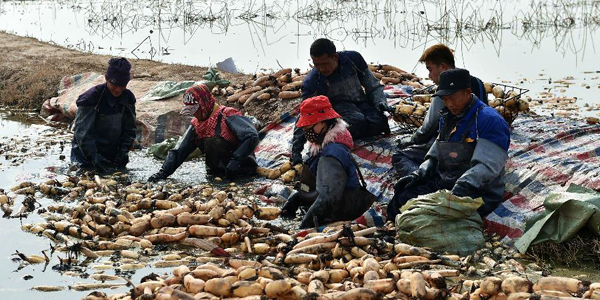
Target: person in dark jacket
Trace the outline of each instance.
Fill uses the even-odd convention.
[[[400,139],[398,144],[399,150],[392,158],[392,163],[397,174],[401,176],[405,176],[418,169],[419,165],[424,162],[426,153],[429,151],[437,135],[440,115],[440,111],[445,107],[442,99],[438,96],[434,96],[432,99],[423,123],[413,135]],[[426,49],[418,61],[424,63],[429,73],[429,77],[435,84],[439,84],[440,73],[444,71],[454,69],[455,65],[454,56],[451,49],[442,44],[436,44]],[[470,76],[470,87],[473,94],[486,104],[488,103],[486,92],[482,81],[476,77]]]
[[[394,220],[400,209],[407,201],[418,196],[435,192],[442,189],[447,189],[457,196],[482,197],[485,203],[477,210],[480,215],[485,216],[494,210],[501,202],[504,192],[504,166],[508,157],[507,151],[510,143],[510,133],[508,125],[500,114],[477,98],[471,91],[470,85],[471,79],[469,72],[463,69],[453,69],[441,73],[439,88],[435,95],[443,99],[445,106],[440,115],[438,136],[418,170],[400,179],[395,186],[395,194],[387,209],[388,219]]]
[[[234,108],[218,105],[207,86],[203,84],[198,84],[188,89],[184,94],[183,99],[184,107],[181,112],[184,115],[193,115],[194,117],[182,138],[175,148],[169,151],[160,171],[152,175],[148,180],[153,182],[165,179],[173,173],[197,147],[205,154],[205,160],[209,174],[219,176],[226,176],[231,179],[240,174],[255,174],[257,165],[254,155],[254,151],[259,141],[258,133],[251,121]]]
[[[301,183],[307,187],[307,191],[300,191],[290,197],[282,211],[282,217],[294,217],[299,206],[310,206],[300,225],[301,228],[316,227],[335,221],[354,220],[363,214],[371,205],[374,201],[375,197],[366,190],[366,185],[350,151],[353,146],[353,140],[347,124],[333,108],[326,96],[316,96],[303,100],[300,109],[300,116],[295,126],[303,130],[310,146],[309,150],[310,156],[303,168],[301,176]],[[312,199],[301,199],[301,194],[310,194],[314,195]]]
[[[113,58],[109,60],[109,65],[105,75],[106,82],[93,87],[79,96],[76,102],[78,108],[74,124],[74,135],[71,152],[71,161],[85,168],[93,167],[100,172],[108,172],[113,169],[125,167],[129,161],[128,155],[136,137],[136,127],[135,123],[136,117],[135,105],[136,99],[133,93],[126,87],[130,79],[131,64],[124,58]]]
[[[382,133],[389,132],[387,117],[382,112],[391,110],[383,92],[383,87],[375,77],[362,56],[357,51],[346,51],[336,52],[336,48],[333,42],[327,39],[321,38],[313,42],[310,48],[310,53],[314,66],[302,83],[302,98],[306,99],[318,95],[324,95],[328,97],[334,109],[343,119],[349,125],[348,129],[354,139],[358,139],[377,135]],[[292,153],[291,160],[294,165],[302,162],[302,151],[306,140],[303,130],[296,128],[292,142]]]

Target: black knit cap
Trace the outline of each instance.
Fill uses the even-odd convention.
[[[111,58],[108,63],[109,65],[107,69],[105,77],[108,81],[117,86],[126,86],[130,80],[130,75],[131,65],[126,58]]]
[[[459,68],[445,71],[440,74],[440,78],[438,87],[435,96],[447,96],[452,94],[460,90],[467,89],[471,87],[471,79],[469,71],[465,69],[457,69]]]

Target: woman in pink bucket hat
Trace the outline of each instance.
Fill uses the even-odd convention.
[[[336,221],[353,220],[360,216],[371,206],[375,197],[366,190],[366,186],[359,169],[350,152],[353,147],[353,141],[347,125],[333,109],[329,100],[326,96],[316,96],[303,101],[300,108],[300,114],[296,126],[303,129],[309,145],[309,159],[305,161],[300,181],[302,186],[300,191],[292,195],[284,207],[282,213],[282,217],[295,217],[297,209],[301,206],[310,206],[300,225],[301,228],[314,227]]]

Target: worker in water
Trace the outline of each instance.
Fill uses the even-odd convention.
[[[439,134],[418,170],[400,179],[395,186],[395,195],[388,205],[387,211],[389,220],[394,220],[400,209],[407,201],[418,196],[435,192],[442,189],[447,189],[457,196],[482,197],[485,203],[477,210],[480,215],[485,216],[494,210],[501,202],[504,192],[504,166],[508,157],[507,152],[510,141],[510,133],[508,125],[501,115],[472,94],[471,85],[471,76],[466,69],[451,69],[441,73],[439,86],[435,96],[441,97],[445,106],[440,113]]]
[[[258,133],[251,121],[234,108],[218,105],[207,86],[203,84],[198,84],[188,89],[183,96],[183,102],[184,106],[181,112],[184,115],[192,115],[194,118],[175,148],[169,151],[160,171],[152,175],[148,180],[153,182],[165,179],[172,174],[187,158],[197,147],[204,153],[208,173],[217,176],[225,176],[231,179],[241,174],[255,174],[257,165],[254,155],[254,151],[259,141]]]
[[[134,95],[127,87],[130,77],[131,64],[124,58],[113,58],[108,61],[108,67],[105,76],[106,83],[95,86],[79,96],[76,102],[78,108],[73,128],[74,132],[71,153],[71,161],[85,168],[94,168],[101,172],[108,172],[117,168],[125,167],[129,161],[128,155],[136,137],[136,112],[135,107],[136,99]]]
[[[440,116],[440,112],[444,107],[444,102],[438,95],[431,98],[431,104],[426,115],[423,123],[414,134],[405,137],[399,140],[398,145],[400,151],[393,155],[392,160],[393,167],[400,176],[405,176],[415,171],[424,162],[426,154],[435,140],[437,135]],[[429,73],[429,77],[436,85],[439,84],[440,73],[455,68],[455,60],[452,50],[445,45],[441,44],[436,44],[426,49],[418,61],[424,63]],[[482,81],[476,77],[470,76],[470,87],[473,94],[484,103],[488,103],[486,92]]]
[[[326,96],[316,96],[304,100],[301,104],[299,118],[295,126],[302,129],[309,143],[309,150],[310,156],[303,168],[300,181],[308,189],[292,195],[282,210],[282,217],[295,217],[298,206],[310,206],[301,223],[300,228],[321,226],[334,221],[353,220],[359,217],[367,210],[375,200],[375,196],[366,190],[366,185],[350,151],[353,146],[353,139],[348,129],[348,125],[334,109]],[[304,194],[313,196],[300,196]]]
[[[361,54],[355,51],[343,51],[337,52],[333,42],[323,37],[313,42],[310,48],[310,54],[314,67],[305,78],[302,84],[302,98],[306,99],[318,95],[324,95],[328,97],[334,109],[349,126],[348,130],[354,139],[374,136],[382,133],[389,132],[388,118],[382,112],[392,110],[388,104],[379,80],[374,76]],[[292,142],[292,153],[291,160],[294,165],[302,162],[302,151],[306,140],[303,129],[296,128]]]

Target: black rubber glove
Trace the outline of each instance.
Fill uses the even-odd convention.
[[[392,107],[386,102],[379,102],[381,103],[377,103],[376,108],[379,112],[392,112],[394,111]]]
[[[469,187],[465,185],[461,184],[456,184],[453,188],[451,192],[453,195],[461,197],[468,196],[472,195],[471,194]]]
[[[291,162],[294,166],[298,164],[302,164],[303,162],[302,155],[299,153],[292,153],[292,155],[290,159]]]
[[[438,164],[437,159],[431,157],[421,164],[419,168],[416,172],[418,176],[419,181],[424,181],[429,179],[433,177],[437,171],[437,168]]]
[[[412,173],[399,179],[397,183],[394,186],[395,192],[397,193],[403,190],[404,189],[409,188],[416,184],[419,180],[418,179],[418,175],[414,173]]]
[[[295,218],[296,214],[296,212],[300,206],[300,202],[299,193],[297,192],[292,195],[289,198],[285,204],[282,208],[280,215],[283,218],[291,219]]]
[[[418,170],[402,178],[398,181],[394,187],[396,192],[400,191],[403,189],[410,188],[416,184],[421,183],[433,177],[437,171],[437,164],[438,166],[437,160],[433,158],[429,158],[423,163],[421,165]]]
[[[124,167],[128,164],[129,160],[128,153],[130,151],[124,150],[120,150],[117,154],[115,160],[115,164],[119,167]]]
[[[236,176],[240,168],[241,164],[238,160],[234,159],[231,159],[226,167],[226,177],[231,180],[232,179]]]
[[[158,182],[158,181],[166,179],[166,176],[160,171],[150,176],[147,181],[150,182]]]
[[[112,166],[111,162],[100,154],[96,154],[94,157],[93,162],[94,167],[99,171],[103,173],[108,173],[112,168]]]

